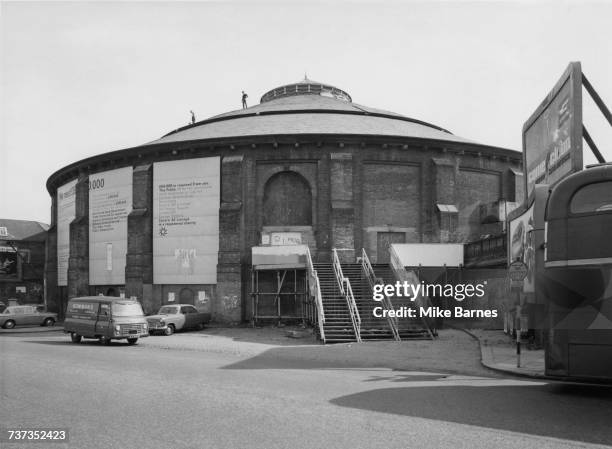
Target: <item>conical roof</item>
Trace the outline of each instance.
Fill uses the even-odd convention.
[[[441,127],[395,113],[353,103],[351,96],[345,91],[329,84],[316,82],[306,78],[298,82],[278,87],[267,92],[262,96],[260,104],[247,108],[231,111],[191,125],[178,129],[146,145],[183,141],[255,136],[315,134],[388,136],[438,140],[455,142],[470,143],[474,142],[454,135]]]

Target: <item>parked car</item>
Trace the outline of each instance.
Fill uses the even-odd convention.
[[[209,322],[211,317],[210,313],[200,312],[193,305],[187,304],[176,304],[172,305],[166,305],[161,307],[156,315],[146,316],[149,326],[149,331],[151,334],[156,333],[162,333],[166,335],[171,335],[176,331],[191,328],[196,328],[201,329],[205,324]]]
[[[7,306],[0,314],[0,326],[6,329],[11,329],[18,325],[35,325],[54,326],[57,320],[57,314],[53,313],[43,312],[38,311],[36,306],[25,306]]]
[[[138,301],[115,297],[97,296],[83,297],[70,299],[67,308],[66,317],[64,323],[64,333],[70,333],[72,343],[80,343],[82,338],[98,339],[101,343],[109,344],[111,340],[118,340],[125,339],[131,345],[135,344],[139,338],[148,336],[148,325],[141,306]]]

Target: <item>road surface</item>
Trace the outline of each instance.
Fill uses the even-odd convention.
[[[0,336],[0,427],[69,428],[69,443],[0,444],[1,448],[148,448],[152,447],[213,449],[338,448],[554,448],[595,447],[612,444],[612,393],[609,387],[589,387],[489,376],[414,370],[403,371],[357,363],[335,364],[324,357],[310,356],[300,361],[300,350],[328,351],[327,347],[258,346],[254,343],[231,341],[231,345],[199,345],[203,340],[199,334],[181,334],[170,337],[149,337],[133,347],[119,342],[106,347],[95,342],[73,344],[61,332],[42,335]],[[455,365],[450,355],[446,361],[450,369]],[[413,354],[413,363],[418,363],[419,354]]]

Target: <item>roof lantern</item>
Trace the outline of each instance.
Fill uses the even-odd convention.
[[[346,92],[336,87],[326,84],[314,81],[309,79],[305,75],[304,79],[296,83],[290,84],[273,89],[264,94],[261,98],[260,103],[263,103],[282,98],[299,95],[316,95],[333,98],[350,103],[352,100],[351,96]]]

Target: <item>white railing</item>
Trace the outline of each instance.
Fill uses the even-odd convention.
[[[377,282],[377,279],[364,247],[362,248],[361,261],[362,269],[366,276],[372,293]],[[398,319],[395,317],[391,317],[387,313],[387,320],[395,340],[400,341],[401,340],[398,329]],[[387,310],[392,310],[393,308],[391,298],[383,293],[382,305]]]
[[[325,339],[324,328],[325,318],[321,293],[320,282],[312,261],[311,254],[307,246],[306,250],[309,279],[309,286],[311,295],[314,297],[315,301],[317,317],[317,321],[321,339],[325,344]]]
[[[350,282],[348,278],[344,277],[336,249],[332,248],[333,262],[333,267],[340,290],[342,294],[346,299],[349,312],[353,326],[357,342],[361,342],[360,327],[361,329],[361,320],[354,297]]]
[[[388,248],[390,259],[390,265],[396,277],[401,283],[406,282],[409,284],[416,285],[420,284],[420,279],[415,272],[406,270],[397,254],[391,244]],[[420,307],[426,307],[430,305],[429,297],[422,295],[418,295],[415,299],[415,304]],[[426,328],[431,338],[434,339],[434,336],[431,330],[428,322],[423,318],[422,321]]]

